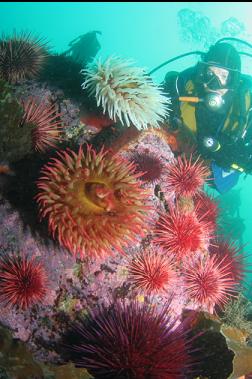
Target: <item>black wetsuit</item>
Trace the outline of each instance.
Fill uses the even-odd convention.
[[[228,169],[234,162],[243,168],[245,172],[252,172],[252,115],[249,114],[245,136],[240,132],[248,115],[243,108],[245,108],[245,97],[244,93],[251,87],[251,78],[243,75],[241,81],[242,85],[233,93],[229,92],[226,96],[225,101],[225,107],[218,112],[209,109],[203,102],[195,103],[195,117],[197,128],[197,132],[195,136],[198,151],[204,158],[213,160],[221,167]],[[183,122],[181,114],[179,96],[193,96],[204,97],[203,91],[200,86],[195,85],[193,93],[187,94],[186,85],[190,79],[193,83],[197,83],[197,71],[196,66],[186,70],[181,73],[171,72],[166,75],[164,85],[164,90],[172,100],[172,110],[168,121],[172,129],[175,129],[183,126]],[[223,127],[234,101],[238,103],[239,111],[240,123],[242,127],[237,130],[229,132],[223,129]],[[221,147],[218,151],[210,151],[203,143],[205,137],[212,137],[218,141]],[[231,123],[237,121],[237,116],[232,119],[232,113],[229,118]]]

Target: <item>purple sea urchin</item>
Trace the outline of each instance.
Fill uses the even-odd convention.
[[[18,36],[15,32],[14,35],[9,37],[3,36],[0,41],[0,78],[14,84],[24,79],[32,79],[38,74],[44,62],[47,55],[46,48],[46,43],[40,38],[33,37],[30,33],[22,33]]]
[[[155,184],[159,181],[162,176],[164,169],[164,167],[163,163],[158,156],[155,156],[149,152],[142,152],[136,151],[130,155],[129,159],[136,164],[136,171],[138,172],[142,172],[144,173],[141,179],[149,183],[151,183]]]
[[[156,378],[163,379],[180,379],[184,378],[185,371],[192,365],[188,353],[190,349],[190,341],[186,338],[188,330],[184,322],[176,327],[176,321],[171,317],[169,305],[166,305],[159,313],[156,308],[145,304],[141,305],[135,302],[127,304],[117,302],[109,308],[101,307],[92,313],[83,321],[75,325],[69,334],[67,341],[70,358],[77,367],[87,368],[96,379],[115,379],[119,378],[128,379],[152,379]]]

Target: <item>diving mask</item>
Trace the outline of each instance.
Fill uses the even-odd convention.
[[[230,75],[228,70],[223,68],[213,66],[209,66],[206,70],[205,77],[206,81],[204,83],[206,87],[213,90],[226,89],[229,81],[229,75]]]
[[[205,90],[210,91],[217,91],[222,94],[229,90],[233,90],[236,88],[239,81],[240,72],[237,70],[231,70],[224,67],[219,66],[213,62],[214,63],[208,62],[200,62],[198,68],[199,66],[199,82],[202,83]]]

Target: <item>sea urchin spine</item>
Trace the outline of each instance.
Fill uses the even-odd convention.
[[[46,291],[46,284],[47,280],[46,275],[41,263],[37,262],[33,258],[29,258],[25,255],[4,254],[0,256],[0,302],[3,303],[20,308],[25,309],[42,301]]]
[[[171,260],[164,253],[160,248],[154,247],[142,251],[133,257],[132,261],[128,264],[129,279],[134,285],[138,290],[142,291],[147,294],[159,292],[166,290],[174,284],[176,276],[174,265]]]
[[[230,274],[237,283],[241,282],[244,278],[245,272],[249,272],[245,264],[245,258],[242,252],[242,247],[237,246],[233,241],[229,242],[222,240],[217,240],[209,247],[210,255],[216,257],[217,261],[223,261],[230,265],[231,269],[230,270]]]
[[[196,305],[205,309],[211,313],[213,313],[215,305],[221,308],[227,303],[229,298],[237,293],[237,282],[232,275],[232,268],[231,263],[226,261],[224,256],[220,261],[215,254],[214,256],[200,257],[197,261],[189,263],[185,269],[185,283],[188,296]]]
[[[15,32],[14,35],[10,37],[3,36],[0,41],[0,78],[14,84],[24,79],[32,79],[37,76],[47,56],[46,47],[46,43],[40,38],[32,37],[30,33],[22,33],[18,36]]]
[[[102,307],[89,315],[86,319],[75,325],[66,338],[70,359],[79,367],[87,368],[96,379],[106,379],[124,378],[135,379],[158,378],[163,379],[167,378],[180,379],[185,378],[185,371],[191,368],[192,364],[188,353],[191,347],[191,340],[187,339],[188,327],[184,322],[176,327],[176,321],[172,318],[169,306],[165,305],[160,312],[146,304],[142,305],[135,302],[127,304],[117,302],[108,308]]]
[[[33,125],[32,134],[32,144],[35,151],[44,152],[50,147],[56,148],[57,147],[56,143],[59,141],[60,135],[60,130],[62,129],[61,122],[59,119],[60,115],[56,110],[55,105],[48,105],[43,102],[36,102],[34,98],[27,99],[27,101],[23,103],[24,113],[21,123],[28,123]]]
[[[135,163],[137,172],[142,172],[145,174],[140,178],[148,183],[155,184],[156,184],[160,181],[161,181],[163,175],[164,169],[164,164],[162,161],[160,157],[155,155],[150,152],[143,151],[143,152],[136,151],[129,156],[129,160]]]
[[[169,164],[168,169],[167,180],[166,187],[168,191],[174,191],[176,196],[181,196],[190,197],[194,195],[201,190],[203,185],[210,174],[210,172],[206,165],[198,157],[194,162],[192,155],[188,158],[184,156],[179,156],[176,161]]]
[[[203,248],[206,242],[207,230],[207,225],[198,220],[196,214],[192,212],[185,213],[181,212],[177,209],[171,209],[168,214],[165,214],[160,217],[156,225],[155,231],[156,237],[153,241],[169,253],[174,253],[179,260]]]

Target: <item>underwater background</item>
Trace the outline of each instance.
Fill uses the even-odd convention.
[[[248,42],[252,43],[252,27],[250,19],[251,4],[244,2],[232,2],[228,5],[224,2],[179,2],[164,3],[156,2],[131,3],[126,2],[64,3],[58,2],[38,3],[14,2],[10,3],[2,2],[0,19],[1,25],[1,32],[8,34],[14,31],[30,31],[48,40],[52,51],[59,53],[67,50],[69,42],[77,37],[90,31],[96,30],[102,33],[98,37],[101,47],[97,55],[104,58],[113,55],[128,59],[133,59],[137,65],[145,68],[149,71],[170,58],[195,50],[205,51],[221,37],[236,37],[244,39]],[[252,203],[251,189],[252,185],[252,176],[241,175],[238,185],[229,193],[221,196],[225,206],[237,204],[238,219],[237,226],[241,233],[242,244],[246,244],[246,250],[248,254],[252,248],[252,219],[251,215]],[[165,66],[152,75],[157,84],[162,82],[167,71],[180,71],[195,64],[198,59],[197,55],[180,59]],[[242,56],[242,73],[252,74],[252,59]],[[252,296],[252,291],[247,295]]]
[[[196,50],[205,51],[221,37],[237,37],[252,43],[252,25],[251,20],[252,4],[244,2],[196,2],[171,2],[167,3],[155,2],[132,3],[128,2],[89,2],[82,3],[74,2],[54,2],[42,3],[27,2],[15,3],[1,2],[0,7],[0,32],[9,36],[14,31],[30,32],[47,40],[52,53],[61,53],[69,49],[69,43],[79,36],[92,31],[98,31],[97,36],[100,46],[97,57],[107,58],[112,55],[134,60],[136,66],[145,68],[147,72],[169,59],[181,54]],[[219,201],[220,207],[227,216],[227,224],[223,225],[226,235],[238,240],[239,245],[244,247],[247,265],[252,264],[252,176],[242,174],[237,185],[228,194],[220,195],[214,190],[206,188]],[[180,59],[167,65],[152,75],[153,80],[157,83],[161,83],[167,71],[180,71],[195,64],[198,60],[197,55]],[[245,283],[245,294],[252,302],[252,274],[246,272]],[[242,73],[252,75],[252,59],[242,56]],[[57,374],[57,379],[64,378],[64,373]],[[17,372],[15,378],[21,379]],[[223,378],[216,375],[216,379]],[[69,373],[69,379],[73,376]]]

